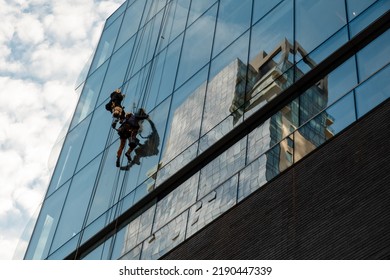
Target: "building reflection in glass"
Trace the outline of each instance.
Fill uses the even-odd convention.
[[[311,151],[334,135],[328,127],[332,124],[332,117],[324,110],[328,103],[327,77],[326,76],[300,96],[250,133],[247,141],[240,141],[202,169],[198,181],[197,174],[158,203],[151,234],[144,242],[141,258],[157,258],[184,238],[184,231],[188,235],[192,235],[228,209],[246,197]],[[205,82],[177,107],[173,114],[171,129],[159,166],[164,166],[159,171],[156,185],[164,181],[197,155],[222,137],[245,117],[258,110],[282,92],[303,75],[302,71],[293,67],[294,55],[301,56],[308,67],[314,68],[315,64],[298,44],[293,45],[284,39],[270,54],[261,51],[247,67],[239,58],[233,61],[210,80],[207,85],[206,98],[204,94],[206,86]],[[193,125],[199,117],[199,110],[205,103],[200,132],[199,124]],[[233,174],[240,172],[240,185],[237,176],[227,179]],[[128,251],[139,244],[134,244],[123,251]],[[203,134],[198,150],[199,134]]]

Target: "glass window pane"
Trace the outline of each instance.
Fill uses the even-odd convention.
[[[154,63],[156,68],[154,73],[151,77],[150,84],[149,95],[145,103],[145,108],[149,111],[162,101],[172,94],[178,63],[183,36],[180,36],[174,41],[156,57]]]
[[[361,117],[381,103],[386,100],[390,97],[390,84],[388,81],[388,77],[390,77],[390,66],[388,65],[387,67],[371,78],[365,82],[356,89],[356,97],[358,117]]]
[[[111,25],[114,21],[116,19],[125,11],[126,7],[126,2],[125,2],[107,19],[105,25],[104,29],[105,29]],[[129,2],[128,0],[127,2]]]
[[[292,1],[285,1],[277,7],[270,13],[255,25],[253,27],[252,32],[252,36],[250,48],[251,49],[250,58],[251,63],[258,55],[264,52],[267,54],[271,53],[273,50],[287,39],[291,44],[293,41],[293,10]]]
[[[161,48],[162,39],[160,34],[159,38],[159,33],[162,21],[163,11],[161,11],[139,31],[136,39],[135,48],[135,55],[131,63],[130,68],[132,69],[131,74],[135,73],[145,65],[152,59],[154,52],[158,53]],[[157,49],[155,48],[157,43]]]
[[[103,64],[100,68],[91,75],[88,78],[85,84],[74,114],[71,127],[72,128],[85,118],[89,113],[91,113],[95,106],[100,90],[105,73],[108,65],[108,61]]]
[[[341,65],[330,73],[327,77],[328,102],[328,104],[331,104],[337,100],[342,96],[348,92],[357,85],[357,76],[355,62],[355,57],[353,56],[348,60]]]
[[[192,0],[191,3],[190,11],[188,21],[187,27],[188,26],[201,16],[202,14],[216,2],[216,0],[201,0],[203,1],[196,0]]]
[[[43,259],[47,257],[55,229],[57,225],[58,221],[69,185],[69,181],[67,184],[62,187],[45,200],[43,205],[32,236],[30,242],[30,244],[25,255],[25,259]]]
[[[216,57],[215,57],[211,63],[210,70],[210,75],[209,79],[211,79],[219,73],[219,72],[236,59],[240,59],[243,63],[247,63],[248,52],[249,48],[248,46],[249,42],[249,32],[247,32],[239,38],[226,49]]]
[[[388,30],[372,42],[359,52],[357,53],[358,69],[359,77],[360,81],[363,81],[379,69],[385,65],[390,62],[390,30]]]
[[[109,148],[109,149],[105,151],[104,161],[99,169],[101,170],[100,175],[97,179],[96,187],[92,200],[91,206],[89,212],[87,222],[88,224],[96,219],[110,207],[117,202],[125,173],[124,171],[120,172],[119,168],[116,167],[115,163],[117,155],[116,151],[119,145],[119,140]],[[134,173],[128,175],[134,177]],[[110,222],[111,221],[106,221],[106,224]],[[125,147],[125,151],[128,149]]]
[[[97,106],[101,104],[104,100],[108,99],[109,95],[116,89],[121,87],[125,80],[127,75],[127,69],[130,58],[132,51],[133,43],[134,36],[133,39],[129,41],[111,57],[106,75],[104,81],[98,101]]]
[[[231,112],[242,104],[245,97],[245,85],[247,70],[247,65],[238,59],[235,59],[208,82],[203,118],[202,125],[202,135],[211,129],[231,114]],[[230,126],[230,130],[233,128],[237,121],[235,118],[231,117]],[[224,124],[228,126],[228,123]]]
[[[207,74],[207,67],[206,67],[178,90],[174,93],[164,141],[162,161],[164,164],[168,162],[185,149],[199,139],[201,119],[203,108]]]
[[[118,31],[119,28],[122,20],[123,14],[115,20],[115,22],[106,29],[104,31],[100,39],[99,44],[96,50],[95,54],[90,70],[90,72],[92,72],[105,62],[109,57],[112,53],[116,39]]]
[[[119,49],[125,42],[133,36],[138,29],[143,12],[145,5],[146,1],[140,0],[138,0],[126,10],[121,27],[119,32],[117,41],[115,46],[115,50]]]
[[[91,117],[89,116],[69,133],[66,139],[59,158],[54,172],[51,181],[47,195],[49,195],[55,190],[59,187],[70,178],[73,174],[75,170],[76,165],[84,139]]]
[[[366,27],[373,22],[387,11],[390,10],[390,1],[386,0],[381,0],[377,1],[367,9],[361,13],[356,15],[356,18],[351,18],[353,19],[350,24],[350,30],[351,36],[354,36]],[[359,1],[349,1],[352,2],[362,2],[360,1],[366,2],[363,0]],[[360,10],[358,9],[357,9],[356,13]]]
[[[351,21],[352,20],[356,17],[362,12],[375,2],[377,1],[375,0],[347,0],[348,15],[348,19]]]
[[[176,85],[176,89],[179,86],[203,66],[209,62],[214,31],[215,23],[215,19],[217,8],[217,4],[186,30],[180,62]],[[203,31],[207,29],[207,33]]]
[[[327,139],[328,139],[337,134],[356,120],[356,118],[353,92],[350,93],[338,101],[337,103],[326,109],[326,114],[327,118],[326,123],[326,129],[325,133],[327,133]]]
[[[75,176],[72,181],[59,222],[57,227],[52,246],[50,250],[52,252],[54,251],[71,238],[80,232],[85,216],[85,215],[94,185],[98,169],[102,157],[97,157],[92,163],[88,165],[77,174]]]
[[[88,130],[80,156],[76,171],[77,171],[99,154],[105,147],[108,135],[110,131],[111,127],[111,123],[112,119],[110,113],[105,109],[104,105],[102,105],[95,110],[92,119],[90,126]]]
[[[133,164],[140,165],[140,173],[136,181],[138,185],[140,184],[149,177],[155,177],[155,172],[157,172],[161,151],[165,127],[169,111],[170,99],[167,99],[150,113],[149,114],[150,118],[142,123],[142,130],[139,137],[140,141],[140,145],[134,149],[134,153],[132,154]]]
[[[346,14],[344,1],[336,0],[320,0],[316,1],[308,0],[296,0],[296,40],[306,52],[310,52],[329,37],[346,24]]]
[[[252,4],[252,0],[243,0],[239,1],[233,0],[221,0],[218,15],[218,19],[216,28],[216,32],[214,42],[213,53],[214,57],[217,54],[249,28],[251,15]]]
[[[271,10],[279,3],[283,1],[284,0],[256,0],[252,2],[254,2],[253,13],[253,23],[255,23],[261,18],[265,15]]]
[[[247,139],[245,137],[232,146],[203,168],[200,173],[199,186],[198,197],[203,197],[209,193],[245,166],[246,150],[246,143]]]
[[[162,33],[163,39],[161,43],[161,48],[163,48],[167,45],[173,40],[181,33],[182,33],[185,27],[187,19],[189,9],[190,0],[175,0],[168,3],[168,12],[169,12],[166,25]],[[202,0],[197,2],[203,2]]]

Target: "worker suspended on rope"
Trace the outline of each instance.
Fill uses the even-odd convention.
[[[121,91],[119,88],[112,92],[110,96],[110,100],[105,106],[106,110],[107,110],[111,112],[114,119],[113,124],[112,122],[112,127],[115,128],[118,122],[119,121],[123,121],[125,116],[125,113],[124,108],[121,103],[125,95],[121,93]]]
[[[125,117],[120,126],[117,130],[120,138],[120,145],[117,151],[116,167],[120,167],[120,159],[127,140],[129,141],[129,147],[125,155],[130,163],[131,159],[131,152],[136,148],[139,143],[137,136],[138,132],[140,128],[140,121],[144,120],[149,118],[149,115],[145,113],[144,109],[139,109],[138,113],[132,114],[134,113],[129,113],[125,114]]]

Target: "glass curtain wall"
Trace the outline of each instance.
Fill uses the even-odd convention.
[[[331,0],[238,1],[228,0],[132,0],[124,3],[106,22],[60,155],[26,254],[25,259],[49,259],[64,258],[190,162],[250,116],[268,103],[388,10],[390,3],[384,0],[373,1]],[[385,78],[389,73],[390,36],[387,30],[377,39],[308,89],[302,95],[224,152],[171,193],[122,225],[95,248],[81,257],[88,259],[114,259],[119,258],[156,259],[224,212],[388,98],[389,86]],[[139,144],[132,152],[130,162],[122,155],[119,168],[115,166],[116,155],[120,142],[118,134],[111,126],[114,117],[105,108],[111,93],[119,87],[124,95],[124,111],[135,113],[142,107],[150,117],[140,122]]]

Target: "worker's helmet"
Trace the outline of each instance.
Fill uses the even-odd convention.
[[[113,110],[113,117],[118,118],[122,115],[122,113],[123,109],[119,106],[115,106]]]
[[[118,87],[115,91],[115,92],[120,93],[121,93],[120,87],[119,89]]]

